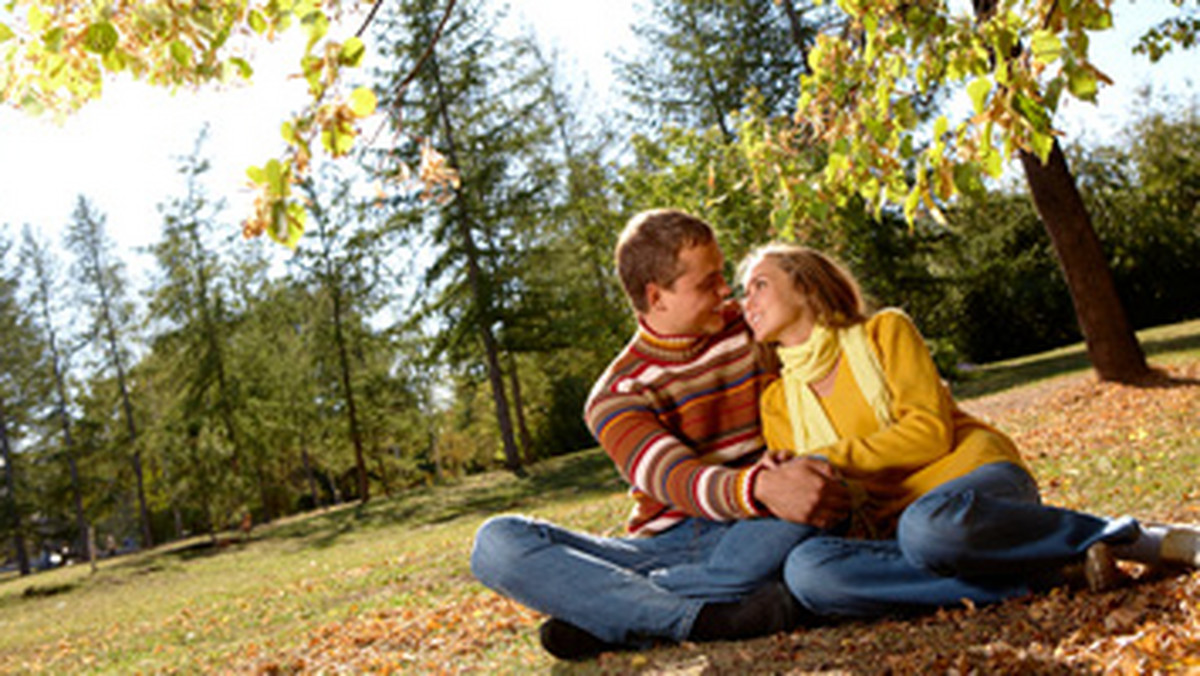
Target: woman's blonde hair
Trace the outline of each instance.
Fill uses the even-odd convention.
[[[753,251],[741,262],[738,278],[744,282],[751,268],[761,260],[768,259],[784,272],[797,290],[806,296],[816,316],[818,322],[832,328],[843,328],[866,321],[867,308],[857,280],[845,267],[826,254],[805,246],[787,243],[771,243]]]

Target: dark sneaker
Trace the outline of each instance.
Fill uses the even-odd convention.
[[[609,643],[570,623],[552,617],[543,623],[539,630],[539,638],[544,649],[558,659],[570,661],[580,661],[593,658],[603,653],[622,649],[621,645]]]
[[[738,601],[706,604],[700,611],[689,635],[689,639],[697,642],[728,640],[738,640],[764,636],[794,629],[810,616],[781,581],[774,581],[761,587],[749,596]]]

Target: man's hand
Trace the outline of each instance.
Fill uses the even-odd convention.
[[[850,497],[847,488],[838,477],[834,468],[825,460],[811,457],[802,457],[782,462],[775,458],[770,458],[763,461],[764,470],[758,474],[754,489],[754,498],[769,509],[773,515],[781,519],[828,529],[838,524],[848,516],[850,507]]]

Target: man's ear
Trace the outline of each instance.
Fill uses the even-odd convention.
[[[663,296],[663,288],[656,283],[651,282],[646,285],[645,293],[646,295],[646,306],[649,312],[658,309],[658,305],[662,302]]]

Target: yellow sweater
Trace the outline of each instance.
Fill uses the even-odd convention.
[[[865,322],[868,342],[878,355],[892,399],[892,425],[881,429],[876,416],[858,388],[844,355],[839,358],[832,390],[819,399],[839,437],[839,442],[812,452],[825,457],[848,478],[862,482],[868,494],[867,515],[880,535],[892,532],[899,513],[913,500],[934,488],[988,463],[1007,461],[1026,467],[1014,443],[1004,434],[959,409],[937,371],[927,346],[912,321],[900,310],[884,310]],[[764,435],[769,450],[792,450],[793,438],[782,381],[776,380],[765,389],[760,402]]]

